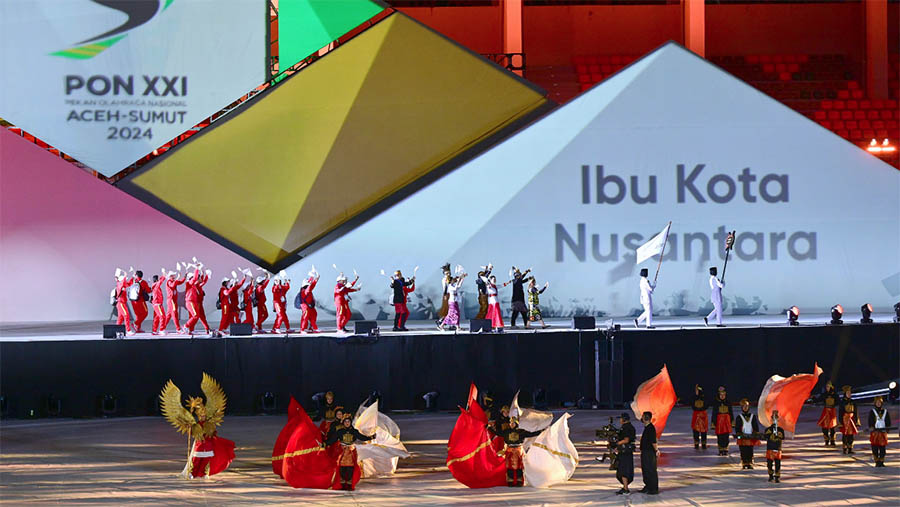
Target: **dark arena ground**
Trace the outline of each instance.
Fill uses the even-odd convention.
[[[785,441],[781,484],[768,483],[763,450],[757,446],[755,470],[742,471],[736,446],[732,443],[729,457],[718,457],[715,450],[694,451],[689,429],[691,410],[678,406],[669,418],[660,446],[660,495],[653,497],[634,492],[626,498],[615,494],[618,487],[612,471],[595,459],[605,448],[593,442],[594,431],[620,410],[575,410],[570,421],[571,437],[579,452],[579,465],[569,482],[548,489],[520,488],[469,489],[453,479],[445,465],[447,440],[457,416],[452,413],[391,413],[401,429],[401,438],[413,456],[401,461],[394,477],[362,480],[355,492],[294,489],[272,473],[270,461],[272,445],[286,418],[282,416],[227,416],[219,434],[236,442],[236,458],[228,470],[210,479],[186,481],[177,477],[185,461],[185,441],[160,417],[73,420],[61,419],[2,421],[0,439],[3,451],[0,467],[0,491],[4,505],[47,504],[248,505],[289,504],[339,505],[468,505],[479,504],[532,505],[626,505],[647,503],[661,505],[899,505],[900,499],[897,434],[891,434],[885,469],[875,469],[866,434],[859,435],[853,456],[842,455],[837,448],[825,448],[815,423],[821,408],[808,404],[801,414],[796,438]],[[633,490],[642,487],[638,459]],[[892,406],[892,418],[898,417],[897,407]],[[867,404],[860,413],[868,414]]]

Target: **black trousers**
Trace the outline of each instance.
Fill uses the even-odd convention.
[[[353,466],[340,466],[340,473],[341,481],[342,485],[349,489],[352,488],[352,483],[354,468]]]
[[[754,450],[753,446],[739,446],[740,453],[741,459],[742,464],[752,464],[753,460]]]
[[[835,428],[822,428],[822,432],[824,436],[825,442],[827,444],[834,442],[835,436]]]
[[[705,432],[701,433],[695,430],[693,432],[693,439],[695,443],[701,443],[705,448],[707,441],[707,433]]]
[[[616,473],[616,478],[621,482],[625,479],[627,479],[629,483],[633,482],[634,476],[634,459],[633,452],[619,452],[618,465]]]
[[[780,478],[781,462],[780,458],[777,460],[767,459],[767,466],[770,477],[775,477]],[[774,469],[772,468],[774,463]]]
[[[851,450],[854,444],[854,435],[848,435],[844,434],[842,437],[842,441],[844,449],[847,450]]]
[[[717,443],[719,451],[727,451],[729,444],[730,434],[726,433],[724,434],[717,434]]]
[[[657,463],[657,457],[655,452],[651,450],[652,451],[641,451],[641,459],[642,479],[647,492],[658,492],[659,486]]]
[[[872,452],[874,460],[877,463],[884,462],[886,454],[886,446],[872,446]]]

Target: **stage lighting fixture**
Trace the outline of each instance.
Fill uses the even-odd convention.
[[[787,311],[788,323],[791,326],[798,326],[799,324],[798,320],[800,311],[797,306],[793,306]]]
[[[861,305],[861,312],[862,318],[860,319],[860,323],[865,324],[869,324],[873,323],[871,316],[873,309],[872,305],[868,303]]]
[[[274,413],[276,409],[276,398],[274,394],[270,392],[261,393],[258,397],[259,403],[259,411],[264,414]]]
[[[830,325],[839,325],[843,324],[842,317],[843,313],[843,309],[841,305],[837,304],[831,308],[831,318]]]
[[[436,391],[432,391],[427,393],[423,396],[425,403],[425,410],[430,411],[437,411],[437,400],[440,394],[440,393]]]
[[[102,416],[106,417],[115,415],[118,409],[118,401],[117,397],[111,394],[106,394],[101,397],[100,402],[100,412]]]

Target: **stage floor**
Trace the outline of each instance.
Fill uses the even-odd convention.
[[[414,456],[401,462],[397,474],[391,478],[362,480],[355,492],[293,489],[272,473],[270,459],[273,442],[285,421],[285,416],[226,417],[219,434],[235,441],[237,458],[227,471],[208,480],[183,481],[176,476],[184,467],[186,441],[160,417],[75,420],[51,419],[0,422],[0,499],[9,505],[71,503],[88,504],[256,505],[277,504],[356,505],[542,504],[617,505],[649,503],[669,505],[795,505],[900,504],[900,488],[897,483],[900,450],[895,433],[887,450],[887,468],[874,468],[867,438],[860,434],[854,456],[843,456],[839,449],[824,448],[816,420],[821,408],[807,405],[801,415],[797,439],[785,441],[781,484],[768,483],[763,450],[756,448],[757,464],[753,471],[741,471],[737,447],[732,444],[730,457],[718,457],[715,450],[694,451],[689,430],[691,410],[679,407],[672,412],[661,442],[660,477],[661,495],[655,497],[634,493],[628,497],[617,496],[614,472],[594,459],[603,449],[591,443],[595,429],[605,424],[613,411],[575,411],[569,425],[580,456],[580,463],[571,481],[550,489],[516,488],[468,489],[453,479],[445,465],[447,439],[455,422],[456,414],[391,414],[401,428],[401,437]],[[643,487],[637,458],[634,491]],[[899,416],[896,405],[890,408],[892,418]]]
[[[115,321],[84,321],[78,322],[0,323],[0,340],[6,342],[92,340],[102,339],[102,326]],[[785,315],[752,315],[748,316],[727,316],[723,321],[728,328],[766,327],[779,327],[787,325]],[[391,331],[392,321],[379,321],[381,336],[430,335],[453,334],[454,330],[440,332],[432,321],[411,321],[406,324],[410,331],[405,333]],[[695,316],[685,317],[674,317],[660,316],[653,319],[654,327],[659,330],[697,329],[705,327],[701,318]],[[506,327],[506,331],[548,333],[572,330],[572,318],[546,319],[549,328],[543,329],[534,326],[526,331],[521,324],[515,328]],[[611,323],[620,325],[623,331],[634,331],[633,318],[618,317],[609,319],[599,318],[595,321],[599,328],[605,328]],[[830,314],[801,314],[800,326],[822,326],[830,322]],[[166,336],[155,336],[148,332],[125,337],[127,339],[189,339],[186,334],[176,334],[171,324]],[[317,336],[338,337],[347,335],[336,332],[336,325],[333,321],[320,321],[320,331]],[[888,313],[872,314],[872,319],[877,323],[892,323],[893,315]],[[846,314],[844,318],[845,325],[858,325],[859,314]],[[285,337],[283,332],[279,334],[254,334],[255,337]],[[193,335],[195,339],[209,337],[201,330]],[[219,323],[210,321],[210,325],[216,330]],[[301,336],[301,333],[293,332],[289,336]],[[468,321],[463,321],[463,327],[468,329]],[[354,329],[352,320],[347,329]],[[712,325],[708,329],[713,330],[718,329]],[[457,332],[468,333],[464,330]]]

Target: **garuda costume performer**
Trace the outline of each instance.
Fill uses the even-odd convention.
[[[482,319],[486,318],[488,307],[487,276],[489,278],[492,268],[492,264],[488,264],[487,266],[482,266],[481,271],[478,272],[475,282],[477,287],[478,295],[479,310],[475,318],[478,319]]]
[[[704,451],[707,447],[707,437],[709,422],[707,412],[707,406],[704,395],[703,389],[698,383],[695,387],[695,398],[692,405],[693,411],[691,426],[693,433],[694,449],[701,449],[701,444]]]
[[[531,269],[527,269],[524,273],[514,266],[512,266],[510,273],[512,279],[502,284],[505,288],[509,284],[513,284],[511,300],[512,313],[511,320],[511,326],[515,328],[517,317],[521,313],[523,320],[524,326],[529,328],[528,311],[525,302],[524,284],[534,278],[526,276],[530,273]]]
[[[778,425],[779,415],[777,410],[773,410],[771,418],[774,423],[768,427],[765,432],[766,446],[766,457],[768,473],[768,481],[780,482],[780,476],[782,452],[782,443],[785,437],[784,430]]]
[[[750,410],[750,404],[748,398],[743,398],[740,402],[742,410],[734,421],[734,430],[741,456],[742,469],[753,469],[753,462],[754,446],[761,444],[758,439],[759,431],[759,426],[757,418]]]
[[[538,436],[541,431],[525,431],[518,427],[518,418],[509,418],[508,428],[496,430],[490,426],[487,428],[494,434],[503,439],[505,446],[504,456],[507,470],[507,483],[508,487],[520,487],[524,485],[524,467],[522,446],[526,438]]]
[[[340,273],[336,281],[336,285],[334,291],[334,297],[336,312],[337,331],[342,332],[349,332],[346,327],[350,320],[352,314],[349,304],[350,299],[349,294],[361,290],[355,286],[359,278],[358,274],[351,283],[347,284],[347,277]]]
[[[322,433],[323,438],[327,436],[331,426],[336,420],[336,415],[338,410],[342,410],[343,406],[336,404],[334,393],[331,391],[327,391],[324,396],[324,403],[322,407],[322,413],[323,419],[319,427]]]
[[[855,435],[860,431],[858,430],[860,423],[856,407],[851,395],[852,387],[848,385],[842,387],[843,395],[839,409],[839,419],[841,426],[843,450],[842,448],[842,454],[853,454],[853,448]]]
[[[886,451],[886,447],[888,443],[887,430],[891,425],[891,421],[889,413],[884,407],[883,397],[879,396],[874,399],[874,406],[869,415],[868,422],[868,426],[870,433],[870,441],[872,452],[876,467],[884,467]]]
[[[546,282],[542,288],[538,289],[534,277],[532,276],[528,286],[528,321],[526,321],[526,327],[528,327],[528,322],[540,322],[542,328],[547,328],[548,326],[543,322],[540,306],[540,296],[549,286],[549,282]]]
[[[181,475],[185,479],[211,476],[225,470],[234,458],[234,442],[217,436],[216,427],[223,422],[226,398],[219,384],[207,374],[203,373],[201,388],[206,398],[206,404],[200,397],[188,397],[186,407],[181,406],[181,391],[170,379],[165,386],[160,395],[161,411],[164,417],[181,433],[188,435],[189,449],[188,461]],[[191,437],[195,442],[190,445]]]
[[[345,416],[341,422],[341,426],[321,445],[325,448],[338,441],[341,446],[341,453],[337,460],[340,477],[341,489],[352,491],[354,488],[354,484],[358,479],[360,472],[355,444],[358,441],[368,441],[374,439],[374,436],[367,436],[362,434],[352,426],[352,422],[350,416]]]
[[[712,413],[711,419],[715,422],[715,430],[717,437],[718,452],[720,456],[728,456],[729,440],[732,428],[733,420],[733,413],[732,408],[727,399],[727,394],[724,386],[720,386],[718,389],[717,397],[711,407]]]
[[[826,447],[830,446],[835,448],[835,434],[838,423],[837,418],[837,412],[838,398],[832,381],[826,382],[826,390],[823,396],[823,402],[824,406],[817,425],[822,428],[822,432],[824,437]]]
[[[451,272],[450,263],[446,263],[441,267],[442,273],[441,281],[442,285],[442,301],[441,306],[438,311],[436,324],[440,324],[449,311],[449,296],[448,287],[451,280]]]
[[[410,313],[407,304],[409,293],[415,291],[415,275],[408,280],[403,277],[400,270],[396,270],[391,280],[391,288],[393,292],[393,304],[395,308],[395,314],[393,326],[393,331],[408,331],[405,325]]]

